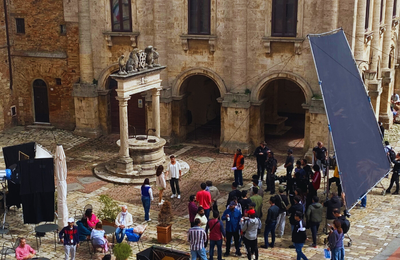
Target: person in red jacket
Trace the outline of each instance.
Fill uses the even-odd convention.
[[[244,186],[243,185],[243,178],[242,171],[244,168],[244,157],[241,151],[241,149],[237,149],[237,150],[234,156],[234,161],[233,165],[235,181],[238,185],[238,187]]]
[[[320,188],[321,177],[320,168],[317,164],[313,166],[314,174],[313,178],[312,179],[312,185],[314,189],[316,195],[318,189]]]
[[[206,228],[206,232],[207,234],[209,230],[210,251],[209,254],[209,260],[213,260],[214,250],[216,244],[217,248],[217,255],[218,255],[217,259],[219,260],[223,260],[222,257],[222,244],[224,239],[226,242],[226,235],[222,221],[220,219],[219,212],[217,211],[213,211],[213,219],[209,220],[209,221]]]

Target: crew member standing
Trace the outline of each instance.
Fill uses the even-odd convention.
[[[327,157],[327,149],[324,147],[322,142],[318,142],[316,147],[313,148],[314,160],[314,164],[317,164],[320,168],[321,172],[324,173],[323,163],[324,164],[325,164]]]
[[[263,179],[265,168],[265,162],[267,158],[267,151],[269,150],[267,146],[266,148],[266,142],[264,141],[262,142],[261,142],[259,147],[257,147],[254,153],[254,156],[256,156],[257,164],[257,174],[260,180],[263,181]]]
[[[234,160],[233,167],[237,169],[234,170],[234,175],[235,181],[238,185],[238,187],[242,187],[243,185],[243,174],[242,172],[244,168],[244,157],[242,154],[241,149],[237,149],[237,150],[234,156]]]
[[[392,189],[394,182],[396,185],[396,190],[391,194],[399,194],[399,182],[400,164],[400,153],[397,153],[396,155],[396,159],[391,161],[394,164],[393,171],[390,183],[390,185],[386,191],[386,193],[390,193],[391,187]]]
[[[275,174],[277,167],[277,161],[274,157],[274,154],[271,150],[268,154],[268,158],[266,162],[267,179],[266,177],[267,189],[264,191],[270,191],[270,194],[275,194]]]

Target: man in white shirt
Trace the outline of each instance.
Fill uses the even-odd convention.
[[[115,220],[115,224],[117,227],[115,234],[117,242],[117,243],[121,243],[123,240],[125,236],[125,233],[126,229],[130,227],[133,223],[132,215],[131,214],[127,212],[127,206],[123,205],[122,207],[121,205],[121,211],[117,216]]]
[[[166,173],[167,177],[170,173],[170,184],[172,192],[171,198],[175,198],[176,196],[179,200],[181,198],[180,193],[179,182],[182,174],[181,171],[181,167],[179,163],[180,162],[177,162],[174,155],[171,155],[170,158],[170,162],[167,167]]]

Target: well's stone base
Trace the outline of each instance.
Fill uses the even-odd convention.
[[[94,168],[94,174],[100,179],[114,183],[123,184],[143,184],[145,178],[149,178],[150,182],[155,182],[156,180],[155,171],[156,173],[156,165],[143,165],[143,167],[140,165],[133,165],[131,162],[132,171],[128,172],[124,171],[129,167],[120,170],[118,161],[111,161],[106,163],[101,164]],[[182,175],[188,173],[190,169],[189,165],[185,162],[181,160],[176,160],[181,164],[182,170]],[[169,157],[165,156],[163,162],[157,165],[163,164],[165,170],[167,165],[169,161]]]

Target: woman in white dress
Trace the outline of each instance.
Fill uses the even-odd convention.
[[[166,188],[166,183],[164,171],[163,172],[164,168],[162,165],[160,165],[157,167],[156,174],[156,186],[158,187],[159,191],[159,205],[162,205],[164,201],[162,198],[163,192]]]

